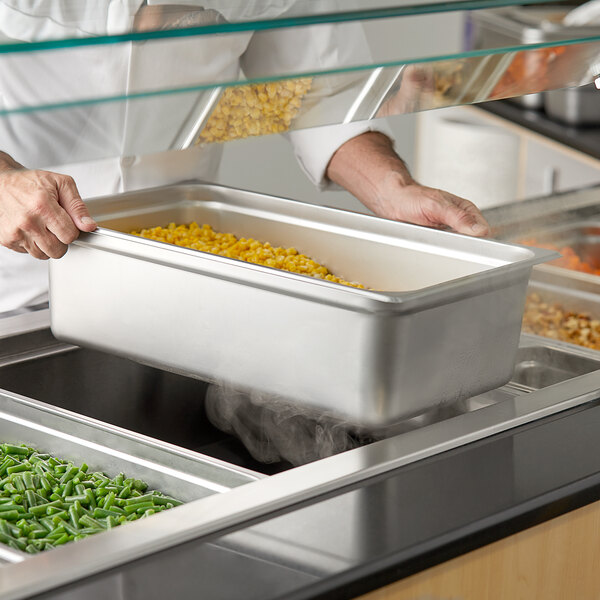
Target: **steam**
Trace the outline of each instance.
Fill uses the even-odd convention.
[[[373,441],[371,436],[327,414],[313,409],[301,407],[279,398],[266,398],[264,394],[239,392],[226,386],[210,385],[207,391],[205,402],[206,413],[211,423],[219,429],[240,439],[254,458],[262,463],[271,463],[286,461],[297,466],[349,450]]]
[[[210,384],[205,397],[205,408],[208,419],[217,428],[240,439],[255,460],[267,464],[287,461],[295,467],[410,431],[474,410],[468,400],[445,404],[408,419],[388,425],[373,427],[361,426],[345,421],[339,416],[313,408],[305,407],[279,397],[272,397],[259,392],[243,393],[225,385]]]

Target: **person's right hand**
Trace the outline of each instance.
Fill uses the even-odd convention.
[[[96,226],[80,196],[74,181],[70,176],[39,170],[28,170],[20,168],[12,168],[0,172],[0,244],[16,252],[27,253],[38,259],[59,258],[66,253],[68,245],[78,237],[80,230],[87,232],[95,230]]]

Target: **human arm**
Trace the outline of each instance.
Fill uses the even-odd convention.
[[[38,259],[59,258],[65,254],[68,244],[77,238],[80,231],[93,231],[96,226],[80,196],[74,181],[69,176],[42,170],[27,170],[6,153],[0,152],[0,244],[16,252],[27,253]]]
[[[480,212],[473,203],[445,191],[421,185],[413,179],[404,163],[395,152],[391,140],[384,134],[377,132],[366,132],[347,141],[334,153],[327,168],[326,174],[329,179],[347,190],[378,216],[437,228],[450,227],[460,233],[477,236],[489,235],[489,226]]]

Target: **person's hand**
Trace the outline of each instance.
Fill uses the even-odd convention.
[[[349,140],[340,147],[332,157],[327,170],[328,177],[349,191],[378,216],[437,228],[451,228],[457,232],[474,236],[485,236],[489,234],[490,228],[478,208],[471,202],[448,192],[424,186],[416,182],[410,175],[406,166],[394,151],[391,141],[383,134],[376,132],[368,132]]]
[[[450,228],[457,232],[474,236],[487,236],[490,232],[490,228],[478,208],[471,202],[446,191],[421,185],[413,181],[407,184],[404,175],[395,171],[389,171],[379,183],[377,194],[372,197],[368,207],[377,215],[387,218],[435,228]]]
[[[78,237],[80,230],[90,232],[97,228],[80,196],[72,177],[51,172],[38,170],[26,170],[13,161],[8,167],[4,160],[4,169],[0,170],[0,244],[16,252],[27,253],[38,259],[59,258],[66,253],[68,245]]]

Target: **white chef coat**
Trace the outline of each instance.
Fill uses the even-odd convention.
[[[238,79],[241,67],[247,76],[307,71],[316,67],[358,64],[368,58],[368,47],[360,26],[351,24],[342,26],[322,26],[164,40],[159,42],[114,44],[0,56],[0,107],[6,109],[30,104],[66,102],[86,91],[90,98],[122,95],[155,88],[183,87],[205,81]],[[83,198],[195,179],[209,180],[215,176],[222,148],[218,143],[182,151],[165,151],[198,101],[196,92],[136,100],[102,103],[0,118],[0,148],[29,168],[45,168],[73,175]],[[88,0],[76,3],[57,0],[0,0],[0,34],[22,40],[119,33],[130,29],[141,0]],[[372,129],[385,130],[380,124],[354,123],[292,132],[288,134],[300,164],[309,178],[322,189],[330,185],[324,175],[330,158],[338,147],[356,135]],[[47,291],[47,263],[0,247],[0,313],[40,301]],[[223,9],[222,2],[213,2],[228,20],[278,16],[293,6],[294,0],[275,0],[269,4],[243,0]],[[148,4],[181,4],[183,0],[149,0]],[[98,161],[77,162],[80,156],[98,156]],[[326,88],[328,82],[316,80],[317,87]],[[211,9],[211,1],[202,1],[200,5]],[[319,103],[319,111],[327,110],[327,103]]]

